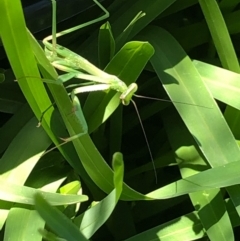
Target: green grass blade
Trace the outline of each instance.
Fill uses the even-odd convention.
[[[239,74],[240,70],[238,60],[235,51],[227,28],[219,7],[216,1],[214,0],[210,1],[206,0],[200,0],[199,3],[201,7],[206,20],[215,46],[223,67],[232,71],[238,72]]]
[[[240,161],[235,161],[222,166],[216,167],[205,171],[195,175],[172,183],[164,187],[147,194],[147,196],[154,198],[159,197],[166,198],[175,197],[193,192],[202,191],[208,189],[212,189],[226,187],[235,185],[240,183],[240,178],[238,172],[240,165]]]
[[[80,226],[80,229],[82,233],[83,233],[85,237],[90,238],[106,221],[112,213],[121,195],[123,183],[123,176],[124,172],[122,154],[120,153],[115,153],[113,157],[114,180],[114,185],[115,187],[113,191],[105,198],[101,201],[96,204],[85,212],[76,218],[75,217],[74,223],[78,226]],[[101,215],[98,214],[101,213]]]
[[[35,194],[35,203],[36,209],[44,220],[45,220],[49,227],[57,234],[62,238],[73,241],[85,241],[87,240],[84,236],[72,222],[70,219],[69,219],[57,209],[51,206],[44,199],[41,195],[37,194],[36,196]]]
[[[38,231],[39,228],[43,229],[45,224],[44,223],[42,219],[40,218],[38,213],[34,210],[30,210],[22,208],[18,208],[16,207],[11,209],[9,213],[8,218],[6,223],[6,227],[4,236],[4,240],[8,240],[23,241],[21,240],[29,241],[33,240],[36,241],[40,241],[43,239]]]
[[[2,41],[9,60],[19,85],[33,111],[38,119],[40,118],[42,112],[48,108],[51,104],[45,89],[42,82],[36,79],[38,77],[40,78],[39,72],[37,66],[33,53],[29,45],[29,39],[27,34],[20,1],[9,1],[5,0],[0,2],[0,16],[1,14],[0,32]],[[50,119],[53,108],[44,116],[42,124],[51,137],[50,124]],[[31,79],[29,78],[25,79],[24,76],[34,76],[35,78]]]
[[[98,50],[99,62],[99,66],[101,69],[105,68],[114,55],[115,51],[115,43],[109,22],[107,22],[101,26],[99,31],[98,42]]]
[[[123,241],[159,241],[157,240],[166,241],[171,241],[177,238],[178,241],[195,240],[202,238],[205,234],[198,216],[196,212],[192,212],[194,213],[187,214],[179,218],[175,219],[146,231],[130,238]]]
[[[196,60],[192,62],[197,69],[205,83],[207,87],[210,91],[214,98],[231,106],[239,110],[240,110],[240,102],[239,98],[240,92],[240,75],[234,72],[229,71],[225,69],[221,68],[202,62]]]
[[[41,191],[38,190],[33,188],[18,185],[7,182],[2,179],[0,180],[3,184],[1,188],[0,189],[1,195],[1,199],[5,201],[14,202],[18,203],[25,204],[33,205],[34,201],[34,195],[38,193],[39,193],[52,205],[56,206],[72,204],[79,202],[83,202],[88,200],[88,197],[85,195],[62,195],[60,194]]]
[[[30,119],[16,136],[11,143],[7,149],[2,157],[1,162],[0,170],[1,174],[1,178],[3,178],[17,184],[24,184],[27,178],[45,150],[48,148],[51,143],[50,139],[48,137],[45,132],[42,128],[36,128],[37,121],[35,117]]]

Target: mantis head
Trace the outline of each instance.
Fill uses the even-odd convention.
[[[134,95],[138,88],[137,84],[135,83],[133,83],[129,85],[125,91],[121,94],[120,99],[122,102],[122,104],[126,106],[129,105],[130,101],[132,100],[132,96]]]

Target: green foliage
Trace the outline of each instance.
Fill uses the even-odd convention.
[[[238,45],[240,29],[238,0],[222,0],[219,4],[214,0],[137,0],[133,1],[115,0],[106,8],[110,11],[110,19],[101,26],[95,25],[86,30],[86,35],[77,31],[59,39],[59,43],[84,57],[108,73],[116,75],[127,84],[137,82],[139,87],[137,94],[157,98],[169,97],[173,103],[134,98],[138,108],[154,159],[158,179],[156,184],[153,167],[136,112],[132,105],[123,108],[119,98],[120,94],[114,91],[85,93],[79,95],[89,133],[44,155],[51,144],[58,145],[62,139],[83,132],[83,127],[72,107],[72,102],[68,94],[72,87],[54,84],[59,74],[50,64],[38,42],[26,29],[20,1],[1,0],[0,5],[0,36],[12,69],[1,70],[0,98],[1,116],[11,115],[7,120],[1,118],[0,141],[0,173],[0,219],[1,235],[3,240],[59,240],[121,240],[131,241],[140,240],[234,240],[238,230],[240,210],[239,195],[240,191],[239,160],[239,101],[240,81],[238,57],[239,53]],[[45,85],[39,76],[52,81]],[[83,21],[81,14],[75,25]],[[71,81],[71,85],[79,83],[77,79]],[[35,127],[40,119],[42,127]],[[80,44],[79,39],[87,39],[87,40]]]

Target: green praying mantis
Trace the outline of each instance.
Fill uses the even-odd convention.
[[[67,81],[72,78],[76,78],[86,80],[93,82],[98,84],[79,87],[74,89],[71,93],[71,98],[74,104],[74,105],[78,105],[78,111],[79,109],[79,103],[77,99],[76,94],[87,92],[98,91],[102,91],[111,89],[121,93],[120,98],[123,105],[129,105],[131,101],[137,110],[136,106],[131,97],[136,93],[138,87],[136,83],[133,83],[128,86],[121,80],[117,76],[111,75],[101,70],[84,58],[68,49],[57,44],[56,38],[85,27],[103,20],[109,18],[109,12],[96,0],[92,0],[104,11],[104,15],[100,17],[83,24],[79,25],[58,33],[56,33],[56,1],[52,0],[52,17],[53,15],[52,35],[46,37],[43,41],[45,48],[45,52],[46,56],[52,65],[57,69],[68,73],[59,76],[57,82],[61,84]],[[48,152],[66,143],[78,138],[83,135],[87,132],[87,124],[83,116],[81,119],[82,126],[83,124],[85,132],[68,138],[61,138],[64,142],[57,146],[47,151]],[[147,145],[153,165],[156,177],[156,169],[154,165],[153,158],[147,138],[138,112],[137,112]],[[141,17],[145,15],[140,13],[137,15]],[[52,40],[52,43],[48,42]],[[50,83],[56,83],[55,81]]]
[[[89,83],[96,83],[92,85],[82,86],[74,89],[70,94],[74,106],[76,106],[76,110],[81,111],[80,104],[76,95],[84,92],[103,91],[111,89],[121,93],[120,98],[123,105],[128,105],[132,102],[136,110],[144,136],[153,166],[156,180],[157,180],[157,174],[153,158],[140,116],[135,103],[132,99],[133,96],[171,102],[173,101],[135,95],[138,87],[136,83],[133,83],[128,86],[116,76],[107,73],[98,68],[87,60],[66,48],[57,44],[57,38],[82,28],[106,19],[109,17],[109,13],[97,0],[93,0],[96,5],[100,7],[104,13],[104,15],[88,22],[71,28],[58,33],[56,33],[56,1],[52,0],[53,21],[52,34],[44,39],[43,43],[45,47],[45,54],[53,67],[67,73],[58,77],[57,82],[58,84],[62,84],[72,78],[76,78],[89,81]],[[67,138],[61,138],[64,142],[57,146],[47,151],[48,152],[66,143],[74,140],[87,133],[88,130],[86,121],[82,113],[80,113],[82,126],[84,126],[84,132]],[[176,103],[192,105],[191,104],[175,101]],[[54,81],[45,80],[46,82],[57,83]],[[144,14],[137,15],[141,18]]]

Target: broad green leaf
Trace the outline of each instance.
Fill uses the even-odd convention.
[[[81,188],[81,183],[78,181],[73,181],[71,182],[66,184],[60,188],[60,193],[63,194],[77,194]]]
[[[134,41],[128,43],[116,54],[108,65],[105,70],[107,73],[116,75],[128,85],[136,81],[146,64],[153,54],[154,50],[151,45],[147,42],[142,42]],[[96,129],[101,124],[113,113],[120,103],[120,98],[119,100],[120,93],[116,93],[115,91],[110,91],[108,94],[104,93],[93,93],[89,95],[88,99],[83,108],[85,118],[88,124],[89,129],[89,133]]]
[[[215,66],[202,62],[195,60],[194,59],[193,63],[196,68],[204,81],[207,87],[210,91],[214,98],[231,106],[237,109],[240,109],[240,102],[239,98],[240,90],[240,75],[234,72]]]

